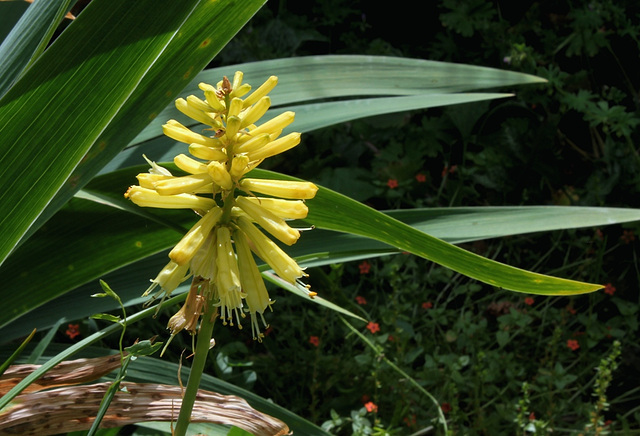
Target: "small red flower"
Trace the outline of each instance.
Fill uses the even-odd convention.
[[[403,418],[403,420],[408,427],[412,427],[416,425],[417,421],[415,413],[411,415]]]
[[[395,341],[395,338],[391,335],[388,336],[388,341],[392,342]]]
[[[603,232],[599,229],[597,229],[596,232],[596,238],[602,241],[604,238]]]
[[[372,333],[376,333],[376,332],[380,331],[379,323],[369,322],[366,328]]]
[[[70,339],[74,339],[76,336],[80,335],[79,326],[79,324],[68,324],[68,328],[65,333]]]
[[[367,303],[365,298],[361,296],[356,296],[355,298],[356,302],[360,305],[366,305]]]
[[[604,292],[609,295],[614,295],[616,289],[611,283],[607,283],[604,287],[605,291]]]
[[[535,301],[534,298],[530,297],[526,297],[524,300],[525,304],[529,305],[529,306],[533,305]]]
[[[628,244],[634,241],[635,240],[635,236],[633,230],[623,230],[623,233],[620,238],[623,243]]]
[[[366,409],[368,413],[369,412],[377,413],[378,409],[378,406],[374,403],[370,401],[363,405]]]
[[[567,347],[574,351],[580,348],[579,342],[577,340],[569,339],[571,340],[567,340]]]
[[[427,310],[432,308],[433,307],[433,303],[429,301],[427,302],[423,302],[421,306],[423,309]]]
[[[531,412],[529,416],[529,420],[532,421],[534,421],[536,418],[534,412]]]
[[[371,265],[367,260],[363,261],[358,265],[361,276],[363,274],[367,274],[369,273],[371,268]]]
[[[398,187],[398,181],[395,179],[389,179],[388,178],[387,185],[390,189],[394,189]]]
[[[415,177],[418,183],[422,183],[426,182],[426,175],[422,173],[418,173]]]
[[[443,413],[449,413],[452,409],[451,405],[447,402],[441,404],[441,409]]]
[[[320,342],[320,340],[318,336],[310,336],[309,341],[309,343],[316,347],[318,347]]]

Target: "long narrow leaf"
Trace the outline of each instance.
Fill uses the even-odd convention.
[[[0,87],[0,97],[3,96],[30,62],[42,52],[52,36],[54,31],[73,2],[72,0],[36,0],[29,7],[4,40],[0,46]]]

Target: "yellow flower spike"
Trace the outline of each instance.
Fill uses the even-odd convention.
[[[227,157],[226,153],[220,149],[211,147],[197,143],[189,144],[189,153],[198,158],[203,159],[209,161],[213,160],[220,161],[226,161]]]
[[[264,335],[260,333],[260,329],[257,318],[257,313],[261,317],[264,327],[267,328],[268,326],[263,316],[265,309],[273,303],[270,299],[262,277],[256,264],[244,233],[238,230],[234,232],[234,238],[238,259],[238,263],[243,289],[246,294],[246,301],[251,319],[252,334],[254,339],[260,341]]]
[[[283,219],[256,203],[250,201],[245,197],[241,196],[236,199],[236,204],[252,218],[257,223],[264,229],[283,243],[290,245],[295,244],[300,236],[299,231],[290,227]]]
[[[233,98],[229,106],[227,114],[227,123],[229,117],[238,117],[243,107],[243,100],[239,98]]]
[[[258,179],[246,178],[239,181],[239,187],[246,192],[256,192],[276,197],[292,199],[310,199],[314,197],[318,189],[317,186],[310,182]]]
[[[233,311],[240,327],[239,315],[243,316],[245,315],[241,312],[242,304],[241,298],[245,296],[242,292],[237,261],[232,245],[229,228],[221,226],[216,229],[216,248],[217,246],[216,259],[217,277],[218,295],[220,299],[221,309],[221,317],[223,321],[228,318],[233,326],[233,320],[231,313]]]
[[[180,98],[175,101],[175,107],[181,112],[185,115],[203,124],[210,125],[216,124],[216,119],[210,116],[190,105],[188,103],[185,99]],[[192,142],[197,142],[195,141],[189,141]]]
[[[177,167],[186,172],[191,174],[195,174],[206,173],[207,169],[207,165],[203,163],[189,157],[184,154],[179,154],[174,157],[174,163]]]
[[[160,272],[155,279],[151,280],[152,284],[144,293],[143,296],[149,295],[156,287],[160,286],[165,293],[165,297],[170,295],[178,286],[183,281],[187,278],[187,273],[190,265],[179,265],[172,261],[170,261]]]
[[[260,125],[255,128],[248,130],[251,136],[259,135],[264,133],[268,133],[270,134],[276,132],[280,132],[294,121],[295,117],[295,113],[291,111],[287,111]]]
[[[258,149],[264,146],[272,140],[269,134],[264,133],[256,136],[252,135],[246,135],[240,138],[249,137],[250,139],[244,142],[234,145],[234,153],[238,154],[241,153],[249,153]]]
[[[195,277],[199,276],[215,282],[217,268],[216,267],[216,255],[217,251],[216,240],[216,231],[211,231],[204,243],[196,253],[191,261],[191,271]]]
[[[298,145],[301,139],[301,134],[297,132],[293,132],[283,137],[269,143],[263,147],[253,152],[249,153],[250,161],[261,160],[273,156],[288,150]]]
[[[162,126],[165,135],[177,141],[189,144],[190,143],[197,143],[212,147],[220,147],[221,145],[217,139],[208,137],[194,132],[178,122],[174,120],[170,120]]]
[[[208,164],[207,168],[208,174],[214,182],[225,190],[229,190],[233,187],[233,183],[231,177],[228,172],[225,166],[219,162],[213,161]]]
[[[207,212],[185,235],[175,246],[169,253],[170,259],[178,265],[188,265],[191,260],[207,238],[209,234],[217,223],[222,215],[222,209],[216,206]]]
[[[174,177],[165,175],[148,173],[139,173],[136,177],[138,181],[140,187],[151,189],[155,189],[155,184],[162,180],[166,180],[171,179]]]
[[[184,193],[194,193],[200,188],[212,183],[212,178],[206,173],[171,178],[159,181],[153,186],[160,195],[172,195]]]
[[[247,200],[253,203],[257,204],[273,213],[279,217],[285,219],[303,219],[307,217],[308,212],[308,208],[302,200],[288,200],[277,198],[255,197],[243,197]]]
[[[235,142],[235,138],[239,130],[241,123],[241,119],[236,116],[227,117],[227,122],[226,127],[225,136],[228,142]]]
[[[213,108],[205,101],[193,95],[191,95],[186,98],[186,100],[189,106],[193,107],[195,109],[205,112],[212,112]]]
[[[271,100],[268,96],[264,96],[266,97],[261,98],[257,103],[250,107],[243,113],[240,115],[242,122],[240,127],[241,129],[253,124],[258,120],[266,113],[269,108],[271,104]]]
[[[182,194],[166,196],[162,196],[154,190],[138,186],[131,186],[125,194],[125,198],[129,198],[132,202],[141,207],[148,207],[170,209],[191,209],[203,211],[207,211],[216,205],[213,199],[201,197],[190,194]]]
[[[229,172],[230,175],[233,180],[239,180],[245,173],[249,171],[249,157],[245,155],[237,155],[232,159],[231,168]]]
[[[277,76],[270,76],[267,80],[250,95],[246,98],[245,98],[243,106],[246,108],[254,104],[259,100],[270,92],[277,84],[278,80]]]
[[[253,248],[258,256],[272,268],[279,277],[288,282],[295,285],[297,279],[306,275],[294,260],[290,257],[245,217],[241,216],[237,218],[237,225],[253,244]]]

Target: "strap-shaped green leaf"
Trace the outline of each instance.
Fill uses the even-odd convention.
[[[44,50],[55,30],[72,3],[72,0],[35,0],[28,8],[4,40],[0,46],[0,87],[0,98],[8,90],[11,85],[28,65]]]

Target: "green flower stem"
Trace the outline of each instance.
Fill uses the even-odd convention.
[[[210,301],[203,316],[198,334],[194,358],[179,414],[175,429],[174,436],[185,436],[189,425],[192,411],[200,383],[205,364],[207,359],[215,321],[218,316],[218,307],[213,305],[213,299]]]

